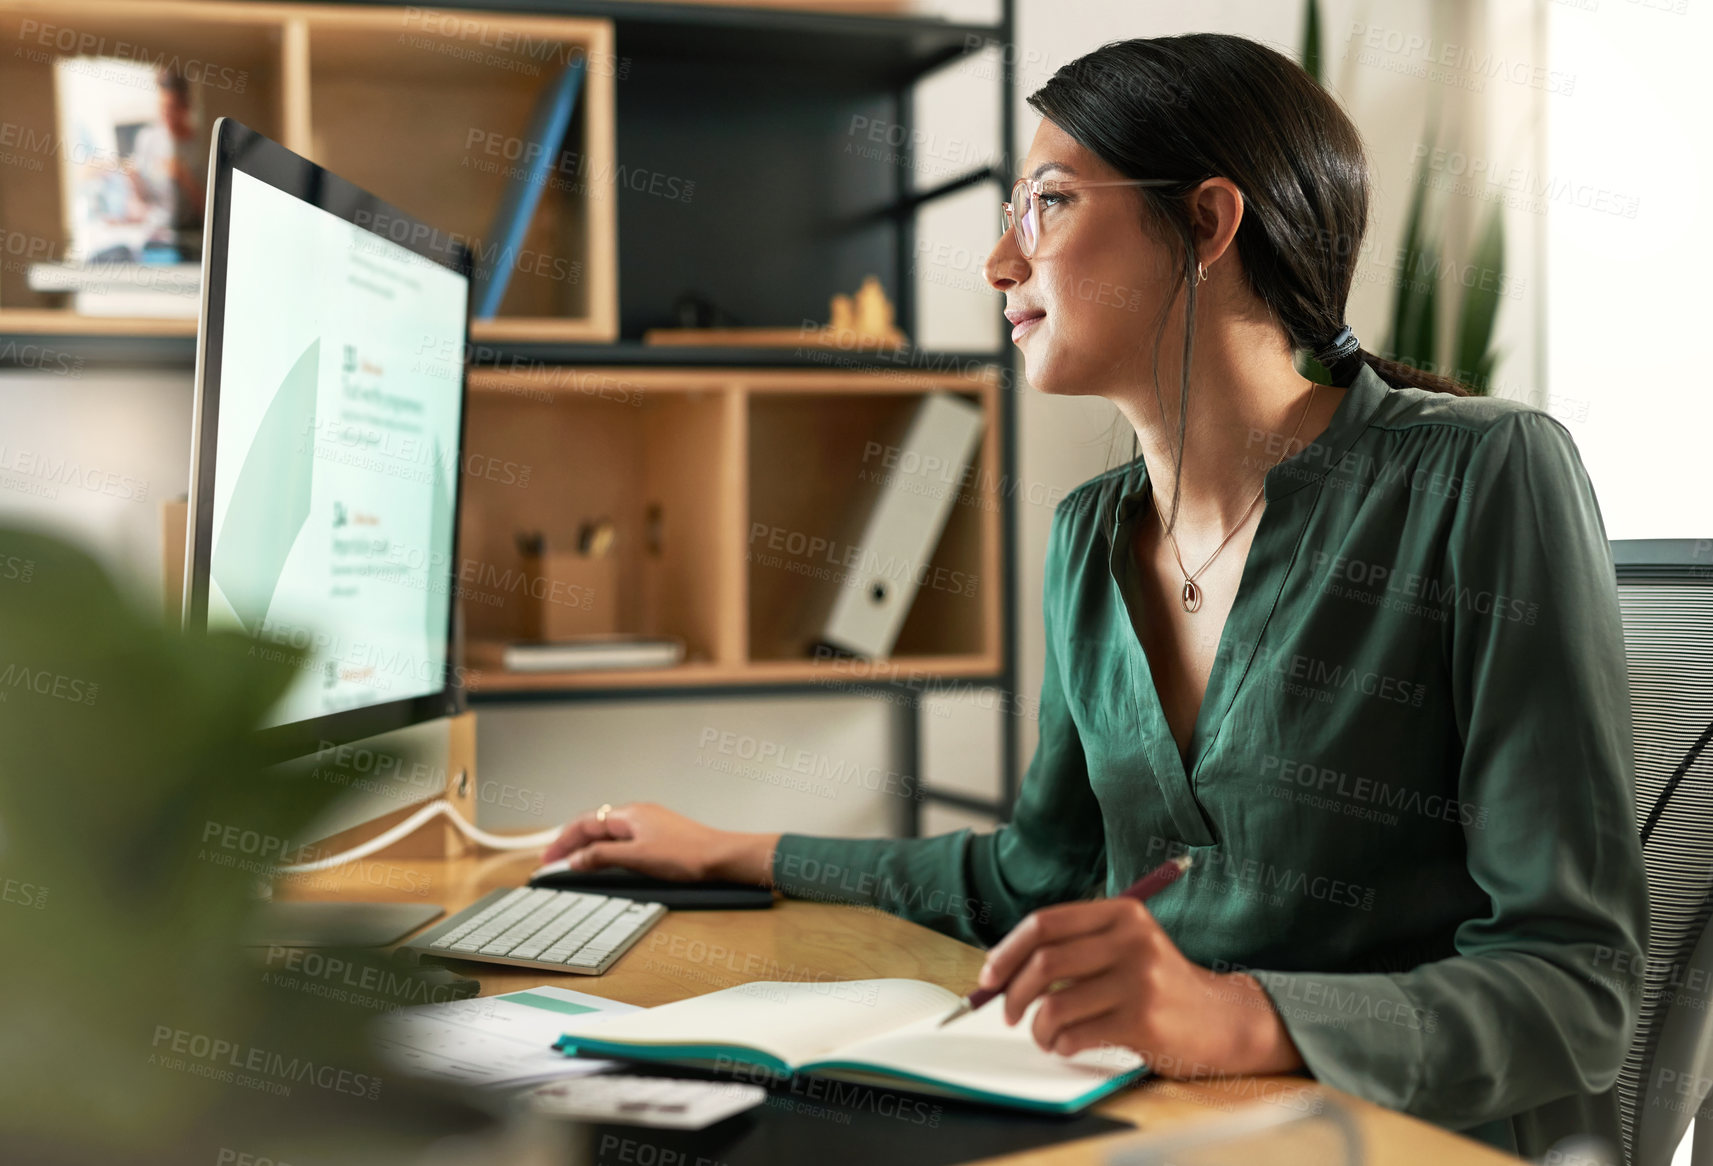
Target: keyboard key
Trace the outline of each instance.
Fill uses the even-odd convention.
[[[603,947],[609,950],[620,945],[635,931],[635,918],[620,918],[611,923],[590,941],[589,946]]]
[[[559,930],[557,935],[549,935],[545,933],[561,928],[561,924],[555,923],[517,947],[511,953],[514,958],[531,959],[540,958],[542,952],[558,946],[565,931]],[[573,945],[566,950],[576,950]]]
[[[530,947],[539,944],[538,950],[556,945],[580,923],[597,909],[598,903],[591,901],[584,901],[574,905],[530,939]]]
[[[453,917],[436,936],[417,941],[418,949],[464,959],[488,958],[527,961],[537,966],[597,974],[612,961],[614,952],[629,945],[665,913],[664,906],[602,895],[518,887]]]

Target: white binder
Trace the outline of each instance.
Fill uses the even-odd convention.
[[[958,497],[971,489],[964,476],[981,435],[984,415],[976,405],[950,393],[936,392],[925,395],[899,446],[886,450],[873,471],[880,484],[858,542],[858,555],[839,584],[817,636],[824,644],[863,656],[882,659],[890,654]]]

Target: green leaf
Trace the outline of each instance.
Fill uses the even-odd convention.
[[[1454,368],[1478,395],[1490,392],[1492,370],[1498,355],[1491,347],[1504,273],[1504,228],[1502,204],[1494,202],[1489,204],[1472,259],[1476,279],[1465,292],[1458,322]]]
[[[1300,57],[1302,69],[1318,84],[1322,84],[1322,67],[1320,15],[1317,0],[1307,0]]]
[[[1402,265],[1395,288],[1393,315],[1386,353],[1392,359],[1420,368],[1437,368],[1435,357],[1440,273],[1442,265],[1438,244],[1427,224],[1427,185],[1418,169],[1412,176],[1412,192],[1400,254]],[[1422,155],[1428,157],[1437,138],[1437,126],[1431,122],[1423,138],[1428,148]]]
[[[0,1161],[172,1163],[216,1160],[218,1147],[260,1146],[286,1160],[388,1166],[419,1162],[430,1138],[421,1112],[399,1113],[420,1096],[367,1048],[366,1023],[396,996],[421,1003],[420,974],[376,952],[323,951],[321,970],[281,975],[286,949],[245,950],[238,939],[257,910],[256,889],[340,800],[359,796],[352,781],[323,773],[289,774],[276,769],[255,734],[306,658],[232,633],[181,635],[162,628],[84,552],[56,538],[0,527],[0,763],[0,949],[9,961],[0,1021]],[[356,1098],[349,1085],[385,1077],[385,1089]]]

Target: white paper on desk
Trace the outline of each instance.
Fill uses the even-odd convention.
[[[507,994],[401,1008],[379,1019],[371,1034],[377,1053],[399,1072],[467,1085],[500,1086],[601,1072],[614,1066],[613,1061],[570,1058],[551,1048],[562,1034],[568,1017],[575,1014],[585,1023],[641,1010],[636,1006],[557,987],[546,986]]]

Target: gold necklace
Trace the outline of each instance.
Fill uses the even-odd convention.
[[[1250,514],[1261,499],[1265,488],[1265,474],[1262,484],[1240,518],[1204,563],[1193,574],[1186,571],[1174,536],[1166,523],[1158,503],[1157,491],[1150,490],[1150,497],[1170,544],[1180,571],[1184,576],[1181,597],[1185,612],[1192,613],[1198,612],[1202,601],[1202,592],[1195,580],[1211,563],[1246,522]],[[1299,434],[1318,388],[1318,382],[1311,382],[1311,392],[1295,429],[1285,444],[1286,452]],[[1283,462],[1286,453],[1282,452],[1274,467]]]

